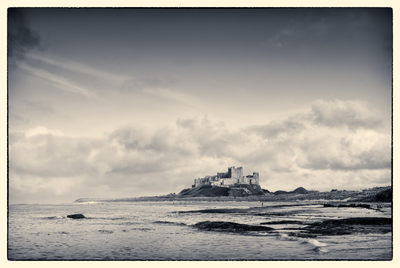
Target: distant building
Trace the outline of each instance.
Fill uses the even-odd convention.
[[[234,167],[229,167],[227,173],[217,173],[217,175],[211,176],[206,176],[202,178],[195,179],[192,187],[197,187],[203,185],[210,185],[215,186],[228,187],[236,184],[240,184],[259,185],[259,173],[255,172],[251,175],[243,176],[243,168],[241,167],[236,168]]]

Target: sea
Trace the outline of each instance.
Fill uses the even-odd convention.
[[[384,205],[378,209],[323,207],[322,203],[301,201],[295,202],[250,202],[168,201],[148,202],[92,202],[57,204],[10,204],[8,211],[8,260],[15,260],[388,260],[392,259],[392,233],[355,233],[344,235],[322,235],[314,237],[299,237],[290,235],[303,227],[307,223],[321,221],[328,219],[337,219],[353,217],[391,217],[391,205]],[[204,221],[220,221],[254,225],[259,225],[266,221],[298,220],[300,224],[273,224],[274,232],[228,232],[200,230],[192,225]],[[270,216],[240,213],[185,213],[183,212],[210,209],[245,209],[259,207],[270,212]],[[86,219],[70,219],[66,215],[80,213],[85,215]]]

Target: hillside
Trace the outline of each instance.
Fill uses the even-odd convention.
[[[231,187],[223,187],[206,185],[190,188],[184,189],[176,196],[181,197],[211,197],[226,196],[241,197],[255,195],[264,195],[264,192],[259,185],[251,185],[244,184]]]

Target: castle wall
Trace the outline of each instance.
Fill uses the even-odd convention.
[[[228,168],[228,173],[217,173],[217,175],[211,176],[206,176],[203,178],[199,178],[194,180],[194,187],[197,187],[203,185],[226,186],[237,184],[259,184],[259,173],[255,172],[251,175],[243,176],[243,168],[241,167],[235,168],[234,166]]]
[[[237,179],[227,178],[226,178],[221,181],[223,181],[223,185],[232,185],[236,183],[237,183]]]
[[[253,172],[254,183],[252,184],[259,184],[259,173],[257,172]]]

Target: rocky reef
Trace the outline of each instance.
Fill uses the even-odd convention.
[[[318,235],[343,235],[355,233],[387,233],[392,231],[392,218],[376,217],[357,217],[355,218],[333,219],[313,223],[303,228],[301,232],[297,233],[291,233],[295,236],[314,237]]]
[[[264,226],[255,225],[241,224],[233,222],[219,221],[205,221],[194,224],[193,227],[194,227],[201,230],[210,231],[231,232],[239,233],[255,231],[260,232],[260,231],[269,232],[274,230],[273,228]]]
[[[82,214],[71,214],[66,216],[68,217],[66,218],[77,219],[82,219],[87,218]]]

